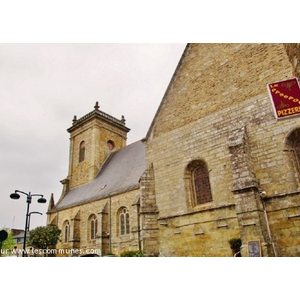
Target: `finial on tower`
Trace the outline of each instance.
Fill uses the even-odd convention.
[[[74,124],[77,122],[77,116],[75,114],[74,117],[72,121],[73,125]]]
[[[121,122],[125,125],[126,120],[125,119],[123,114],[121,117]]]
[[[99,101],[97,101],[94,107],[96,109],[94,110],[99,110],[100,105],[99,107],[98,102]]]

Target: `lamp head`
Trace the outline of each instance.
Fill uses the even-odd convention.
[[[16,200],[20,198],[20,195],[19,194],[15,192],[16,193],[12,193],[10,196],[10,198]]]
[[[37,202],[40,203],[45,203],[48,201],[44,198],[42,197],[38,199]]]

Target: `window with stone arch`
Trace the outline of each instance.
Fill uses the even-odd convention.
[[[125,207],[121,207],[118,213],[119,233],[119,235],[126,235],[130,233],[130,227],[129,212],[127,208]]]
[[[187,188],[188,203],[190,208],[212,201],[212,195],[210,182],[209,177],[209,172],[207,166],[205,162],[201,160],[195,160],[190,162],[187,167],[185,172],[186,190]]]
[[[97,239],[96,238],[98,225],[98,220],[96,215],[95,214],[91,214],[88,220],[88,239],[93,240]]]
[[[63,224],[63,239],[64,243],[68,243],[69,242],[70,234],[70,223],[67,219]]]
[[[299,138],[295,141],[294,146],[294,150],[297,162],[298,168],[299,170],[300,168],[300,138]]]
[[[284,152],[288,155],[289,159],[290,168],[294,173],[295,182],[298,184],[300,183],[300,128],[296,128],[291,131],[287,136],[285,140],[285,147]]]
[[[79,163],[84,161],[85,159],[85,141],[83,141],[80,143],[79,150]]]

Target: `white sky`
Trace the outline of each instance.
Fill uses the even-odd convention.
[[[0,156],[0,227],[17,228],[23,229],[25,224],[26,204],[26,196],[22,194],[20,200],[12,200],[9,196],[14,190],[42,194],[48,201],[52,192],[56,203],[59,199],[62,189],[60,181],[68,176],[69,135],[66,130],[71,126],[74,114],[79,118],[94,109],[95,102],[98,101],[101,110],[117,118],[125,116],[126,124],[131,130],[128,134],[128,144],[144,137],[151,123],[186,45],[182,44],[100,43],[84,44],[2,44],[0,46],[0,135],[1,139]],[[29,211],[42,212],[43,216],[36,214],[31,215],[30,229],[46,225],[46,213],[48,204],[37,204],[38,197],[34,197]]]
[[[0,230],[2,226],[24,228],[26,203],[25,196],[15,202],[8,197],[15,189],[35,193],[43,193],[48,200],[53,191],[56,202],[60,195],[62,186],[59,181],[67,176],[68,165],[69,137],[65,129],[70,128],[74,114],[79,118],[92,110],[95,102],[99,101],[100,109],[119,119],[123,114],[127,120],[126,124],[131,130],[128,135],[128,144],[145,136],[187,42],[273,42],[280,37],[280,42],[290,42],[295,36],[292,30],[285,30],[281,22],[274,22],[277,16],[289,15],[290,6],[272,7],[272,15],[268,4],[264,6],[260,3],[257,11],[257,5],[247,6],[247,15],[235,0],[225,1],[214,1],[200,5],[196,0],[185,0],[184,5],[179,1],[153,1],[146,3],[136,0],[120,1],[82,0],[54,0],[50,1],[30,0],[0,1],[0,135],[1,139],[0,156]],[[45,213],[48,205],[37,205],[35,199],[31,205],[31,211],[41,211],[44,216],[32,215],[31,228],[45,223]]]
[[[267,2],[255,1],[242,6],[238,0],[201,2],[194,0],[177,1],[171,0],[160,1],[122,0],[107,1],[99,0],[16,0],[12,1],[0,0],[0,198],[0,229],[5,226],[24,229],[25,222],[26,200],[24,194],[17,202],[8,196],[16,189],[34,193],[43,193],[48,200],[53,191],[56,202],[60,195],[62,186],[59,181],[67,176],[68,166],[69,136],[65,129],[71,126],[74,115],[81,116],[91,111],[96,101],[100,103],[100,109],[116,117],[125,116],[129,129],[128,144],[145,136],[156,111],[183,51],[185,44],[169,44],[192,42],[280,42],[297,42],[297,28],[281,20],[294,20],[296,15],[290,11],[297,6],[297,1],[290,1],[284,5],[271,5]],[[246,275],[238,278],[234,272],[242,266],[240,260],[234,261],[172,260],[148,260],[144,257],[142,269],[140,261],[121,260],[127,266],[120,266],[120,260],[101,260],[101,265],[95,265],[95,260],[63,260],[58,260],[56,266],[52,259],[35,262],[31,260],[17,260],[16,265],[9,258],[0,264],[8,267],[2,272],[10,282],[23,267],[26,272],[26,280],[18,280],[18,286],[28,290],[28,280],[48,289],[49,279],[72,286],[76,280],[73,275],[81,271],[80,281],[88,279],[88,286],[98,286],[101,281],[108,290],[113,290],[114,297],[124,296],[124,290],[135,280],[137,286],[142,286],[156,272],[158,287],[151,295],[156,296],[158,289],[164,292],[166,297],[182,295],[193,297],[198,290],[199,277],[180,277],[180,284],[174,289],[164,289],[178,281],[178,270],[187,274],[194,270],[196,262],[200,263],[203,276],[200,278],[202,293],[225,297],[224,291],[232,282],[232,277],[241,289],[251,280],[255,271],[262,268],[262,261],[248,261]],[[30,210],[42,212],[44,216],[32,215],[31,228],[45,224],[45,213],[49,204],[37,204],[35,197]],[[81,289],[77,285],[75,289],[65,289],[64,297],[95,297],[95,289]],[[270,262],[266,268],[271,284],[284,287],[281,277],[276,277],[279,266],[277,260],[275,265]],[[218,282],[220,288],[216,292],[215,281],[210,280],[216,262],[216,268],[226,270],[227,277]],[[55,44],[51,43],[117,43],[113,44]],[[287,296],[287,288],[275,292]],[[30,293],[33,299],[41,298],[39,293]],[[136,276],[142,270],[149,270],[142,276]],[[119,268],[127,270],[118,274],[114,271]],[[265,283],[265,276],[256,280]],[[40,270],[48,270],[40,276]],[[2,43],[24,43],[19,45]],[[164,43],[160,44],[143,44],[139,43]],[[137,292],[133,298],[141,296]],[[26,43],[50,43],[45,44],[30,44]]]

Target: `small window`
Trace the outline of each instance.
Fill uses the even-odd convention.
[[[80,144],[79,151],[79,162],[83,162],[85,159],[85,143],[83,140]]]
[[[89,220],[88,224],[89,222],[89,225],[90,229],[89,227],[90,238],[91,240],[95,240],[96,239],[98,223],[97,217],[95,215],[91,215],[93,216],[90,216]]]
[[[108,149],[112,151],[115,147],[115,143],[111,140],[109,140],[108,142],[107,140],[107,145]]]
[[[125,235],[130,233],[130,227],[129,216],[129,212],[127,208],[122,208],[119,215],[120,229],[120,235]]]
[[[190,162],[186,169],[185,175],[187,192],[188,198],[189,207],[192,208],[198,205],[212,201],[212,196],[209,175],[206,165],[203,161],[199,160],[194,161]]]
[[[64,224],[64,243],[67,243],[69,241],[70,231],[70,225],[69,221],[65,221]]]

